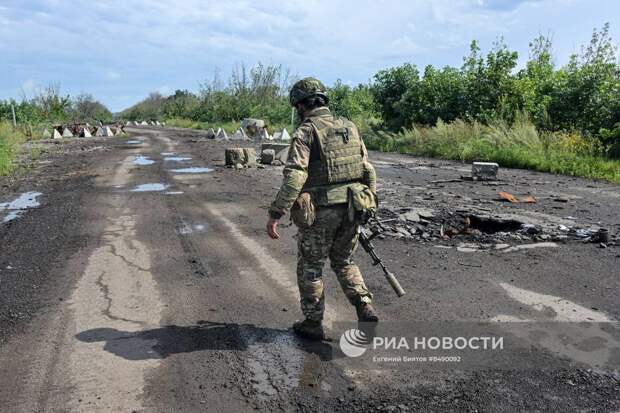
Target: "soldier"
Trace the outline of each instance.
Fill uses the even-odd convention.
[[[305,78],[294,84],[290,92],[290,102],[297,110],[301,123],[293,135],[285,168],[283,183],[269,210],[267,232],[272,239],[279,239],[277,227],[282,216],[290,209],[293,222],[299,227],[297,276],[301,307],[305,320],[296,322],[292,327],[298,335],[311,339],[320,340],[325,338],[323,326],[324,300],[323,267],[328,256],[331,265],[345,294],[356,310],[359,322],[377,322],[378,318],[371,304],[372,296],[365,284],[361,273],[352,258],[357,246],[359,229],[359,215],[367,212],[354,207],[371,198],[369,208],[376,208],[376,175],[373,167],[368,161],[367,151],[355,125],[346,119],[333,116],[327,106],[329,101],[325,86],[316,78]]]

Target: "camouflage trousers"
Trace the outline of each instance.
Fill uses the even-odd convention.
[[[331,266],[347,298],[354,305],[360,302],[371,302],[372,294],[368,291],[359,268],[353,261],[352,257],[357,247],[358,239],[358,225],[349,222],[346,206],[337,205],[317,208],[316,213],[316,220],[312,227],[305,229],[300,228],[298,236],[298,254],[297,277],[300,294],[301,309],[306,318],[320,322],[323,318],[325,302],[323,275],[323,268],[326,260],[329,256]]]

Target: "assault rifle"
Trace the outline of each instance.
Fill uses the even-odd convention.
[[[365,251],[369,254],[373,261],[373,265],[380,265],[386,278],[398,297],[401,297],[406,294],[405,290],[401,286],[395,276],[390,272],[388,270],[385,265],[375,252],[372,240],[380,233],[377,231],[373,231],[368,235],[366,228],[362,226],[360,227],[359,240],[361,245]]]

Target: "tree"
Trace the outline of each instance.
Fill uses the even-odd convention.
[[[73,120],[79,122],[92,122],[97,121],[108,122],[112,121],[112,114],[106,106],[94,99],[92,95],[85,93],[83,93],[73,98]]]
[[[372,93],[384,119],[387,127],[393,130],[397,130],[412,125],[412,114],[405,110],[410,106],[404,104],[403,98],[407,93],[409,96],[409,101],[415,101],[417,97],[419,82],[419,72],[416,66],[408,63],[401,66],[381,71],[374,76],[375,81],[372,88]]]

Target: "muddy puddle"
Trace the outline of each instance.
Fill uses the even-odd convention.
[[[166,156],[165,158],[164,156],[164,161],[177,162],[181,162],[188,161],[192,159],[191,157],[177,156]]]
[[[23,214],[27,209],[34,208],[40,206],[40,202],[36,199],[43,194],[39,192],[27,192],[20,195],[11,202],[0,203],[0,211],[8,211],[2,219],[2,222],[5,223],[13,220],[17,218]]]
[[[143,155],[137,155],[134,160],[133,163],[136,165],[144,166],[149,165],[151,165],[155,163],[155,161],[150,159],[147,157]]]
[[[143,184],[139,185],[130,192],[150,192],[163,191],[165,190],[170,186],[162,183],[146,183],[148,184]]]
[[[201,167],[187,167],[189,168],[172,169],[172,172],[183,174],[193,174],[206,173],[214,171],[214,169],[213,168]]]
[[[207,229],[207,225],[203,224],[194,224],[184,223],[179,227],[177,228],[177,232],[182,235],[188,235],[190,234],[203,232]]]

